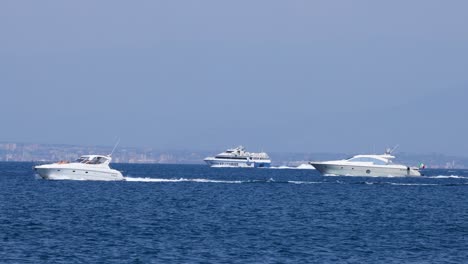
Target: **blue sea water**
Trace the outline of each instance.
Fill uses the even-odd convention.
[[[146,165],[112,164],[127,176],[127,181],[117,182],[82,181],[46,181],[33,176],[32,163],[0,163],[0,263],[468,263],[468,170],[427,170],[424,177],[400,178],[378,177],[324,177],[314,170],[210,168],[202,165]]]

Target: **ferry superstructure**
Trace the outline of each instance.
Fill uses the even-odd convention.
[[[263,152],[257,153],[247,152],[243,146],[240,146],[235,148],[229,149],[224,152],[218,154],[214,157],[208,157],[203,160],[211,167],[234,167],[257,168],[267,168],[271,166],[271,161],[267,153]]]

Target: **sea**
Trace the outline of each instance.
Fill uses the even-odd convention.
[[[321,176],[316,170],[284,168],[259,169],[213,168],[201,165],[111,164],[126,176],[126,181],[113,182],[97,181],[53,181],[40,179],[33,174],[32,163],[4,162],[0,165],[0,263],[387,263],[468,263],[468,170],[444,170],[426,169],[423,177],[357,177]]]

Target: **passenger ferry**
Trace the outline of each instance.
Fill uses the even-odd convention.
[[[243,146],[240,146],[235,148],[229,149],[224,152],[218,154],[214,157],[208,157],[203,160],[211,167],[229,167],[262,168],[266,168],[270,167],[271,161],[269,157],[265,152],[255,153],[251,152],[247,152]]]

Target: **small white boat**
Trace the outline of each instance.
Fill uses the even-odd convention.
[[[340,160],[315,162],[308,162],[313,166],[323,175],[357,176],[422,176],[418,168],[399,164],[395,164],[391,161],[396,157],[391,155],[391,151],[387,150],[383,155],[357,155],[345,160]]]
[[[229,149],[224,152],[218,154],[214,157],[208,157],[203,160],[211,167],[234,167],[257,168],[266,168],[270,167],[271,161],[268,155],[263,152],[259,153],[247,152],[244,147],[240,146],[236,148]]]
[[[55,180],[87,180],[110,181],[116,181],[125,179],[121,173],[117,170],[111,169],[109,165],[112,160],[110,156],[98,155],[83,155],[74,162],[62,161],[55,163],[35,166],[34,170],[38,175],[44,179]]]

